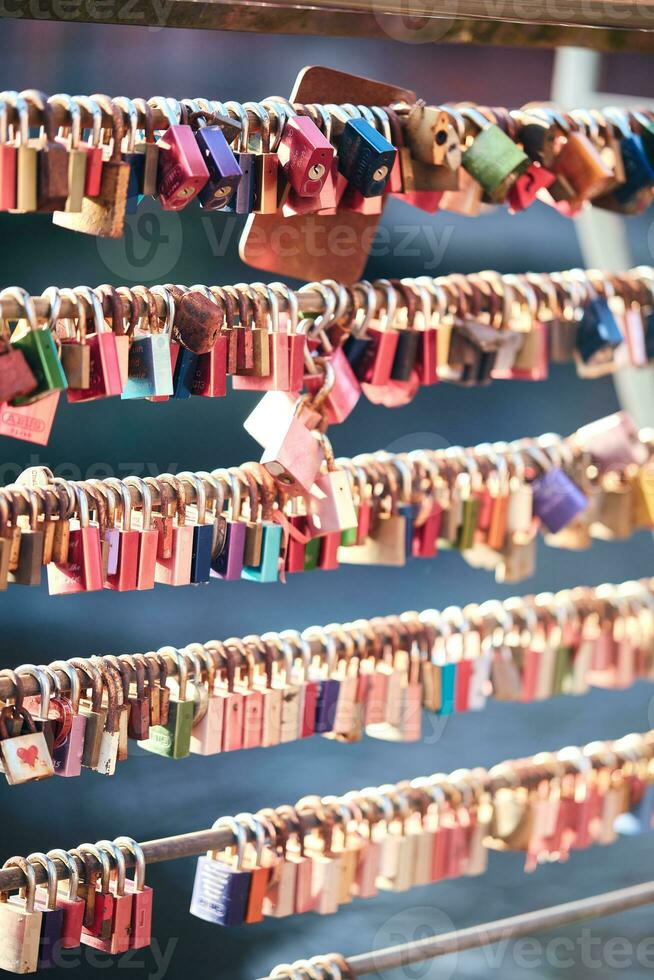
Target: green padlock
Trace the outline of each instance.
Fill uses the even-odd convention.
[[[568,682],[572,669],[572,659],[573,651],[571,647],[567,646],[561,646],[557,648],[555,662],[551,696],[567,693]]]
[[[477,127],[479,131],[473,142],[463,154],[462,165],[467,171],[481,186],[493,203],[501,203],[519,176],[528,169],[531,161],[521,148],[496,124],[491,122],[479,111],[470,107],[462,107],[459,111],[463,116]]]
[[[321,547],[321,537],[316,537],[311,539],[306,543],[304,557],[304,572],[314,570],[318,567],[318,565]]]
[[[471,493],[471,494],[464,499],[462,505],[462,521],[458,533],[456,548],[462,551],[467,550],[472,548],[474,544],[474,537],[478,522],[480,506],[480,499]]]
[[[178,680],[173,682],[177,689],[171,692],[168,721],[165,726],[161,725],[150,726],[148,740],[139,741],[140,746],[148,751],[170,758],[177,759],[184,758],[190,754],[191,733],[194,721],[195,703],[193,698],[187,698],[188,664],[184,654],[172,647],[164,647],[157,653],[171,656],[176,660],[178,667]]]
[[[14,404],[19,405],[30,403],[57,390],[66,390],[67,380],[59,357],[55,340],[49,322],[44,328],[40,328],[32,297],[20,287],[10,287],[5,293],[14,297],[23,307],[25,318],[18,321],[11,337],[11,344],[22,352],[37,382],[37,388],[28,395],[15,399]]]

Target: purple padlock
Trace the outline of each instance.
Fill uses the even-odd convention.
[[[557,467],[551,467],[531,483],[533,494],[533,514],[539,518],[550,533],[557,533],[581,513],[587,509],[589,501],[574,481],[561,469]]]
[[[326,679],[319,682],[318,696],[317,699],[315,721],[315,734],[322,734],[333,731],[340,688],[340,682],[335,679]]]
[[[219,554],[212,559],[210,576],[228,580],[235,580],[240,579],[243,568],[245,542],[247,527],[245,523],[238,520],[228,520],[226,524],[224,544]]]
[[[236,191],[242,176],[242,171],[233,153],[221,128],[217,126],[206,126],[196,131],[195,138],[209,173],[209,180],[197,195],[202,208],[209,210],[216,210],[224,208],[232,198]]]

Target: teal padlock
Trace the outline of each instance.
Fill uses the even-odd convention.
[[[462,164],[467,171],[481,186],[492,202],[501,203],[519,176],[528,169],[531,161],[525,152],[496,124],[491,122],[479,111],[470,107],[462,107],[458,111],[479,130],[472,143],[463,153]]]
[[[178,665],[178,677],[170,698],[167,724],[150,726],[148,739],[139,742],[140,747],[159,755],[175,759],[184,758],[190,754],[191,733],[194,721],[195,707],[194,698],[187,698],[188,670],[188,663],[183,653],[171,647],[163,647],[157,654],[173,656]]]
[[[39,324],[32,298],[26,291],[18,287],[12,287],[5,292],[18,300],[24,311],[24,318],[19,320],[12,333],[10,344],[22,352],[35,378],[37,385],[34,391],[14,400],[15,405],[27,404],[58,390],[65,390],[68,386],[66,376],[58,354],[56,343],[48,323],[43,329]]]
[[[279,571],[279,561],[282,543],[282,526],[273,522],[263,521],[262,526],[261,557],[258,566],[244,566],[241,574],[241,578],[264,583],[278,581]]]

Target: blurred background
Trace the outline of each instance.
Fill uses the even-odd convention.
[[[87,770],[79,780],[0,788],[2,857],[125,834],[141,840],[208,827],[218,816],[296,800],[305,793],[331,794],[463,766],[490,765],[502,759],[647,729],[654,724],[651,686],[640,684],[625,692],[599,692],[524,706],[492,704],[482,713],[450,718],[444,726],[425,725],[426,740],[406,746],[371,740],[347,747],[319,738],[288,746],[172,762],[134,749],[112,781]],[[327,39],[3,20],[0,24],[0,89],[38,88],[48,92],[197,96],[241,101],[290,92],[297,71],[307,64],[322,64],[408,86],[429,102],[473,100],[511,106],[549,97],[552,52],[343,39]],[[50,600],[45,590],[13,588],[2,597],[1,666],[80,655],[145,651],[172,644],[436,607],[652,574],[652,535],[641,534],[622,544],[595,543],[591,551],[578,553],[540,549],[537,576],[519,586],[501,586],[453,553],[398,569],[344,567],[339,572],[292,576],[286,586],[231,583],[121,595],[110,592]],[[195,976],[249,980],[266,975],[276,963],[335,949],[351,954],[631,884],[651,878],[652,836],[643,836],[573,855],[567,865],[551,865],[527,877],[519,855],[492,855],[487,875],[352,903],[330,918],[308,915],[227,931],[188,915],[195,860],[153,865],[147,877],[155,889],[155,943],[129,961],[97,957],[51,971],[51,975],[137,976],[171,980]],[[221,284],[265,278],[238,261],[239,217],[204,214],[194,204],[179,216],[145,204],[120,241],[101,241],[53,227],[46,216],[0,216],[0,285],[17,284],[37,293],[49,286],[174,282]],[[257,449],[240,425],[257,398],[239,391],[222,400],[197,399],[156,404],[107,400],[70,408],[63,399],[48,448],[0,440],[0,484],[11,482],[22,468],[42,461],[69,478],[214,468],[255,458]],[[336,454],[462,445],[554,431],[566,433],[619,407],[611,380],[579,381],[572,367],[555,367],[547,384],[495,383],[489,388],[468,391],[445,385],[422,390],[410,407],[388,411],[362,402],[346,423],[331,432]],[[573,224],[539,204],[518,217],[501,211],[473,220],[446,213],[429,216],[393,200],[383,216],[386,243],[368,262],[367,277],[469,272],[492,267],[502,272],[563,269],[582,264]],[[521,944],[470,952],[385,975],[393,980],[500,975],[507,980],[530,973],[543,977],[651,976],[653,950],[638,943],[651,934],[651,908],[538,937],[541,953],[527,957]],[[603,70],[612,90],[646,96],[653,63],[640,55],[606,57]],[[648,215],[627,225],[633,262],[652,263],[652,218]]]

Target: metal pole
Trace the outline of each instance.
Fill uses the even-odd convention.
[[[370,974],[376,974],[469,949],[478,948],[502,941],[510,940],[592,918],[597,918],[612,915],[654,902],[654,881],[644,883],[579,900],[478,925],[413,942],[385,948],[345,958],[355,977]],[[291,980],[281,973],[277,978],[268,977],[261,980]]]

